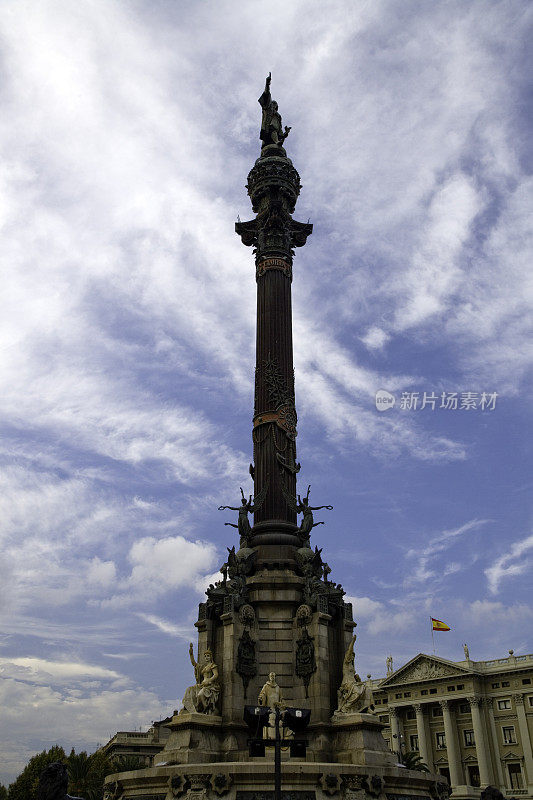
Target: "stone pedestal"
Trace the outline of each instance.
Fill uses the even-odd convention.
[[[167,764],[174,764],[207,763],[220,760],[222,717],[196,713],[181,713],[174,715],[171,722],[166,725],[171,729],[171,733],[163,750],[159,755],[158,760]]]
[[[384,726],[374,715],[361,713],[343,714],[335,712],[332,719],[333,727],[333,745],[337,760],[343,763],[356,764],[375,767],[389,767],[397,764],[397,758],[388,748],[382,734]]]

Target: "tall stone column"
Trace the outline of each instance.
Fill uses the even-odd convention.
[[[480,777],[481,789],[491,784],[492,780],[490,764],[488,757],[488,744],[482,717],[481,716],[481,710],[482,698],[474,696],[468,698],[470,705],[474,732],[476,751],[478,762]]]
[[[506,785],[501,762],[499,755],[499,744],[494,716],[493,699],[494,698],[487,698],[483,699],[487,709],[489,721],[489,726],[492,743],[492,748],[494,755],[494,768],[497,778],[499,787],[502,792],[506,790]]]
[[[441,700],[439,703],[443,711],[443,717],[445,733],[451,784],[453,789],[458,786],[465,784],[463,771],[461,762],[456,729],[452,715],[450,704],[448,700]]]
[[[527,782],[529,793],[533,793],[533,757],[531,740],[528,727],[524,704],[524,696],[521,694],[515,694],[513,697],[515,704],[517,714],[521,740],[527,776]]]
[[[296,475],[300,468],[296,460],[296,417],[293,365],[291,287],[294,248],[303,246],[312,231],[312,224],[296,222],[292,217],[301,186],[299,175],[280,143],[266,143],[249,174],[247,186],[255,218],[247,222],[237,222],[235,228],[243,243],[254,248],[257,286],[257,313],[255,403],[253,423],[254,467],[253,473],[255,497],[261,497],[261,502],[254,504],[254,534],[252,545],[259,547],[259,561],[292,557],[288,548],[300,546],[296,533]]]
[[[424,713],[422,704],[417,703],[413,706],[416,714],[417,730],[420,756],[423,762],[432,770],[433,768],[432,759],[426,733],[426,729]]]

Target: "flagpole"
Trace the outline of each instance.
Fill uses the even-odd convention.
[[[430,617],[430,621],[432,640],[433,652],[434,656],[436,654],[435,651],[434,637],[433,622],[433,621],[430,615]]]

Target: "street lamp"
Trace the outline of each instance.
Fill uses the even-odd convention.
[[[286,739],[281,737],[280,722],[283,722],[283,726],[297,735],[306,730],[310,720],[310,709],[287,708],[282,710],[277,704],[274,709],[274,723],[275,735],[273,740],[263,738],[263,729],[269,726],[269,717],[272,712],[270,708],[262,706],[245,706],[244,715],[244,720],[248,726],[252,735],[248,740],[249,752],[250,757],[265,756],[265,747],[274,747],[274,800],[281,800],[281,746],[288,746],[291,757],[305,758],[307,740],[294,738]]]

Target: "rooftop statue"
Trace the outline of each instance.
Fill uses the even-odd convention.
[[[214,663],[211,650],[207,649],[204,654],[204,662],[203,666],[194,660],[194,655],[193,644],[191,643],[189,649],[190,660],[194,668],[196,684],[186,689],[183,699],[184,708],[182,712],[194,713],[195,712],[213,715],[217,713],[217,705],[220,692],[220,685],[218,679],[218,666]]]
[[[266,77],[265,89],[258,101],[262,108],[262,119],[260,137],[264,146],[271,144],[277,145],[281,145],[288,135],[291,128],[285,125],[284,132],[282,128],[282,119],[278,110],[278,106],[277,102],[272,100],[270,91],[271,73]]]
[[[66,765],[61,762],[53,762],[46,767],[41,773],[37,790],[37,800],[81,800],[81,798],[76,798],[67,794],[68,782],[68,773]]]
[[[343,662],[343,677],[341,685],[338,691],[338,708],[336,713],[374,713],[374,704],[372,690],[369,682],[362,681],[359,675],[355,672],[354,663],[355,659],[354,646],[357,637],[354,635],[346,651]]]

